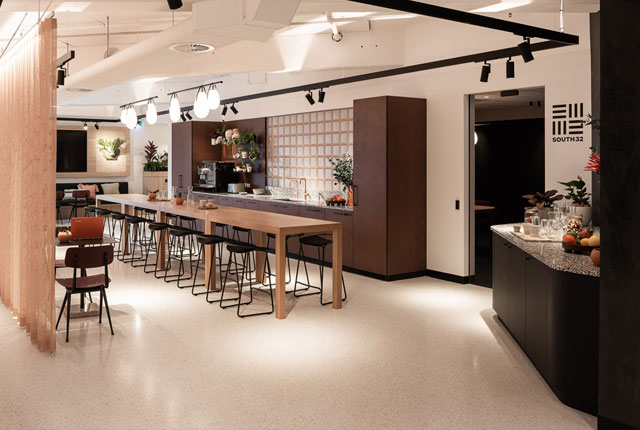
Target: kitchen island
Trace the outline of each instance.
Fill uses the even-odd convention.
[[[588,256],[565,253],[560,243],[524,241],[512,233],[513,224],[492,226],[493,238],[493,307],[499,318],[561,401],[570,406],[592,414],[597,414],[598,358],[598,330],[599,268],[593,265]]]

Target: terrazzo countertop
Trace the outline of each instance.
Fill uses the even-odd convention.
[[[245,195],[230,193],[210,192],[208,191],[194,190],[194,193],[205,194],[226,197],[249,200],[266,201],[271,201],[278,203],[297,205],[308,207],[320,207],[333,210],[352,212],[354,207],[344,206],[328,206],[324,201],[318,200],[307,200],[307,201],[296,199],[293,197],[285,196],[265,195],[243,194]]]
[[[589,256],[585,255],[575,254],[565,252],[560,243],[544,242],[531,242],[523,240],[511,233],[514,225],[521,225],[519,224],[491,225],[492,231],[549,267],[556,270],[596,277],[600,277],[600,268],[594,265]]]

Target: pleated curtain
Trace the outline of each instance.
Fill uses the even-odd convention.
[[[56,344],[55,328],[54,272],[55,256],[54,241],[56,217],[55,210],[56,126],[56,19],[46,19],[29,32],[0,59],[0,186],[2,191],[0,195],[0,298],[5,306],[9,307],[20,326],[24,327],[31,340],[40,350],[54,352]]]

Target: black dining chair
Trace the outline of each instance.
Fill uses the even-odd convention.
[[[65,266],[73,269],[73,278],[57,278],[56,281],[66,289],[65,295],[56,324],[56,331],[66,304],[66,311],[67,315],[66,324],[66,342],[69,342],[69,326],[71,306],[71,297],[75,294],[81,294],[93,292],[100,292],[100,304],[99,325],[102,321],[102,315],[103,301],[106,308],[107,315],[109,322],[111,334],[114,335],[107,298],[106,290],[109,286],[110,281],[108,273],[108,267],[113,261],[113,245],[104,245],[106,246],[88,247],[74,247],[67,250],[64,262]],[[78,276],[78,269],[82,270],[98,268],[104,266],[104,273],[87,276]]]

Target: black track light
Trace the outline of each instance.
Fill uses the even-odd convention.
[[[325,98],[326,93],[325,92],[323,89],[320,89],[318,93],[318,101],[319,103],[323,103]]]
[[[238,114],[238,110],[235,106],[235,102],[234,104],[232,104],[230,108],[232,112],[236,115]]]
[[[181,112],[180,115],[181,120],[184,122],[188,121],[187,120],[185,116],[184,112]]]
[[[96,130],[99,130],[99,123],[95,123],[94,126]]]
[[[167,0],[169,7],[171,10],[175,10],[181,8],[183,5],[182,0]]]
[[[506,63],[506,78],[508,79],[515,78],[515,64],[512,60],[510,56]]]
[[[188,110],[185,114],[185,117],[188,118],[186,119],[190,121],[192,120],[192,116],[190,114]]]
[[[224,105],[223,110],[222,108],[221,116],[224,117],[226,116],[227,112],[227,105]]]
[[[88,128],[88,126],[86,122],[84,122],[83,129],[86,131]]]
[[[61,68],[57,70],[57,86],[64,86],[65,82],[66,73],[64,69]]]
[[[315,99],[314,101],[312,93],[310,90],[305,96],[305,97],[309,103],[311,105],[315,104]]]
[[[485,61],[484,65],[483,63],[481,74],[480,81],[485,83],[488,82],[489,76],[491,72],[491,65]]]
[[[525,37],[525,40],[517,46],[525,63],[527,63],[534,60],[534,57],[532,53],[531,48],[530,39]]]

